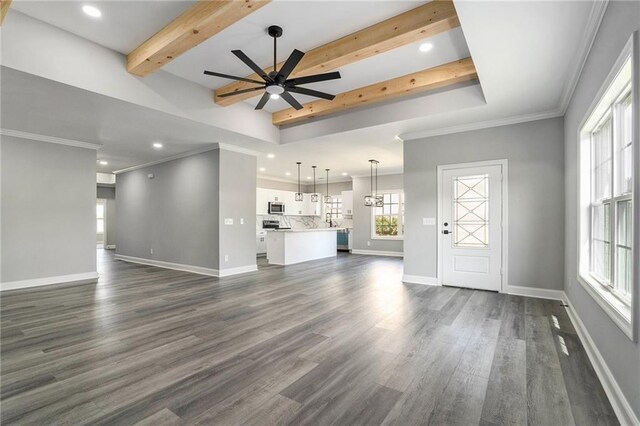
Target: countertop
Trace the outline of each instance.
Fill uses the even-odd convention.
[[[306,228],[284,229],[266,229],[267,232],[279,232],[283,233],[288,232],[315,232],[338,231],[342,231],[348,229],[346,228],[337,228],[333,227],[335,228],[314,228],[316,229]]]

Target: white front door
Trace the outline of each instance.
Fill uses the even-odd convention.
[[[502,166],[498,164],[474,167],[446,168],[441,170],[440,204],[441,210],[439,227],[442,259],[442,284],[447,285],[497,291],[501,291],[502,271]]]

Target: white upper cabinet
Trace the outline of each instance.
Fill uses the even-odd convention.
[[[341,195],[342,199],[342,213],[343,217],[351,217],[353,214],[353,191],[343,191]]]
[[[294,216],[321,216],[321,206],[322,198],[320,193],[318,203],[311,203],[311,194],[307,193],[303,194],[303,202],[295,201],[295,192],[257,188],[256,194],[256,214],[261,215],[268,215],[268,202],[282,202],[285,206],[285,215]]]

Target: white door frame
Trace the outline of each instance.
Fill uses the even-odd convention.
[[[508,275],[508,175],[508,159],[497,159],[485,161],[439,165],[437,167],[437,225],[436,229],[438,237],[437,240],[437,280],[439,285],[443,285],[443,255],[442,251],[443,245],[442,204],[443,180],[442,175],[445,170],[452,170],[462,168],[487,166],[500,165],[502,169],[502,260],[501,258],[502,267],[501,288],[500,293],[507,293]]]

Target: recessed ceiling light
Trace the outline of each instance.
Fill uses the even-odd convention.
[[[161,149],[163,146],[163,144],[158,142],[154,142],[156,143],[153,143],[153,147],[157,149]]]
[[[343,172],[342,174],[343,176],[347,176],[349,174],[347,172]]]
[[[424,43],[419,46],[419,51],[424,53],[429,51],[432,50],[433,46],[431,43]]]
[[[102,160],[98,162],[100,163],[98,164],[103,165],[108,165],[108,162],[103,160]]]
[[[270,98],[274,100],[279,99],[280,97],[280,95],[276,93],[272,93],[274,94],[270,94]]]
[[[267,156],[270,160],[271,159],[275,158],[275,155],[272,153],[268,153],[270,154],[267,154]]]
[[[285,174],[286,176],[290,176],[292,174],[290,172],[286,172]]]
[[[260,166],[259,171],[262,172],[266,171],[266,168],[262,167],[261,168]]]
[[[311,177],[309,176],[308,175],[306,179],[308,180],[311,180]]]
[[[102,15],[101,11],[97,8],[93,6],[87,5],[83,5],[82,8],[83,12],[89,16],[94,18],[98,18]]]

